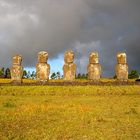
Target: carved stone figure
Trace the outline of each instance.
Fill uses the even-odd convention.
[[[20,83],[18,84],[22,83],[23,71],[23,67],[21,66],[22,60],[22,56],[21,55],[17,55],[13,57],[13,65],[11,69],[11,78],[13,83],[18,83],[16,84]]]
[[[97,52],[91,52],[89,58],[89,64],[87,70],[88,68],[88,79],[92,81],[99,81],[101,77],[101,65],[99,63],[99,57]]]
[[[47,82],[49,80],[50,70],[50,66],[51,65],[47,64],[48,57],[48,53],[43,51],[41,52],[39,52],[38,55],[38,63],[36,67],[36,71],[37,81],[43,83]]]
[[[63,70],[64,80],[71,81],[73,81],[75,79],[76,71],[76,64],[72,63],[74,62],[74,52],[72,51],[69,51],[65,52],[65,54],[64,59],[65,63],[63,67]]]
[[[127,81],[128,79],[128,68],[127,61],[127,57],[125,53],[118,53],[117,58],[118,63],[116,67],[116,75],[118,80],[121,81]]]

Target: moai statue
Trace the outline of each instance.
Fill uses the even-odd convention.
[[[89,58],[89,64],[87,70],[88,68],[88,79],[92,81],[96,81],[95,82],[100,80],[101,76],[101,65],[99,63],[99,57],[97,52],[91,52]]]
[[[66,51],[65,54],[64,59],[65,63],[63,67],[63,70],[64,80],[69,81],[73,81],[75,79],[76,73],[76,64],[72,63],[74,62],[74,52],[72,51]]]
[[[127,81],[128,79],[128,68],[127,61],[127,57],[125,53],[118,53],[117,57],[117,61],[118,63],[116,67],[116,75],[118,80],[121,81]]]
[[[23,83],[22,82],[23,72],[23,67],[21,66],[22,60],[22,56],[21,55],[17,55],[13,57],[13,65],[11,69],[11,75],[12,83],[19,84]]]
[[[36,67],[36,71],[37,81],[41,83],[45,83],[49,80],[50,70],[50,66],[51,65],[47,64],[48,57],[48,53],[43,51],[41,52],[39,52],[38,55],[38,63]]]

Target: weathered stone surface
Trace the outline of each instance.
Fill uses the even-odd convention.
[[[50,65],[49,64],[39,63],[41,64],[37,64],[37,80],[43,82],[47,82],[49,79],[50,69]]]
[[[65,63],[63,67],[63,70],[64,80],[71,81],[73,81],[75,79],[76,73],[76,64],[72,63],[74,62],[74,52],[72,51],[67,51],[65,54],[64,59]]]
[[[43,51],[41,52],[39,52],[38,55],[38,63],[47,63],[48,57],[48,53]]]
[[[76,65],[72,63],[73,64],[65,64],[63,68],[64,74],[64,80],[66,80],[71,81],[75,79],[76,71]]]
[[[22,83],[23,69],[22,65],[21,67],[22,60],[22,56],[21,55],[17,55],[13,57],[13,65],[11,69],[11,78],[13,83],[18,83],[16,84],[21,83]]]
[[[127,58],[126,53],[118,53],[117,56],[117,60],[118,64],[127,64]]]
[[[95,81],[99,81],[101,77],[101,65],[99,64],[89,64],[88,67],[88,79],[91,80]]]
[[[90,65],[91,64],[98,64],[99,62],[99,56],[97,52],[91,52],[89,58]]]
[[[38,63],[36,67],[36,71],[37,81],[43,83],[47,82],[49,80],[50,70],[50,66],[51,65],[47,64],[48,57],[48,53],[43,51],[41,52],[39,52],[38,55]]]
[[[72,51],[66,51],[65,54],[64,59],[65,63],[66,63],[70,64],[74,62],[74,52]]]
[[[17,65],[21,66],[22,60],[22,56],[21,55],[17,55],[13,57],[13,65]]]
[[[99,63],[99,56],[97,52],[91,52],[90,56],[89,57],[89,64],[87,70],[88,68],[88,79],[94,81],[99,81],[101,77],[101,65]]]
[[[128,79],[128,68],[127,61],[127,57],[125,53],[118,53],[117,58],[118,63],[116,67],[116,75],[118,80],[121,81],[127,81]]]
[[[118,64],[116,67],[116,75],[118,80],[121,81],[127,81],[128,79],[128,65],[126,64]]]

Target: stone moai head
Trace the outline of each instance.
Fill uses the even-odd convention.
[[[117,57],[118,64],[127,64],[127,58],[126,53],[119,53],[118,52]]]
[[[22,62],[22,56],[21,55],[17,55],[13,57],[13,65],[19,65],[20,66]]]
[[[48,53],[43,51],[41,52],[39,52],[38,55],[38,63],[47,63],[48,57]]]
[[[99,62],[99,57],[98,52],[91,52],[89,58],[90,65],[91,64],[98,64]]]
[[[66,51],[65,54],[64,59],[65,63],[69,63],[67,64],[72,63],[74,62],[74,52],[72,51]]]

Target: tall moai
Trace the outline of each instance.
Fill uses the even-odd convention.
[[[22,62],[22,56],[21,55],[17,55],[13,57],[13,66],[11,68],[11,75],[12,83],[19,84],[23,83],[22,82],[23,72],[23,68],[21,64]]]
[[[64,60],[65,64],[64,63],[63,70],[64,80],[69,81],[73,81],[75,79],[76,73],[76,64],[74,64],[74,52],[72,51],[66,51],[64,56]]]
[[[118,80],[121,81],[127,81],[128,79],[128,69],[127,58],[126,53],[118,53],[117,56],[117,60],[118,64],[116,66],[116,75]]]
[[[41,52],[39,52],[38,55],[38,63],[36,67],[36,75],[37,81],[41,83],[45,83],[49,80],[50,70],[50,65],[47,63],[48,59],[48,53],[43,51]]]
[[[89,58],[89,64],[87,69],[88,71],[88,79],[92,81],[96,81],[95,82],[100,80],[101,76],[101,65],[99,63],[99,56],[97,52],[91,52]]]

